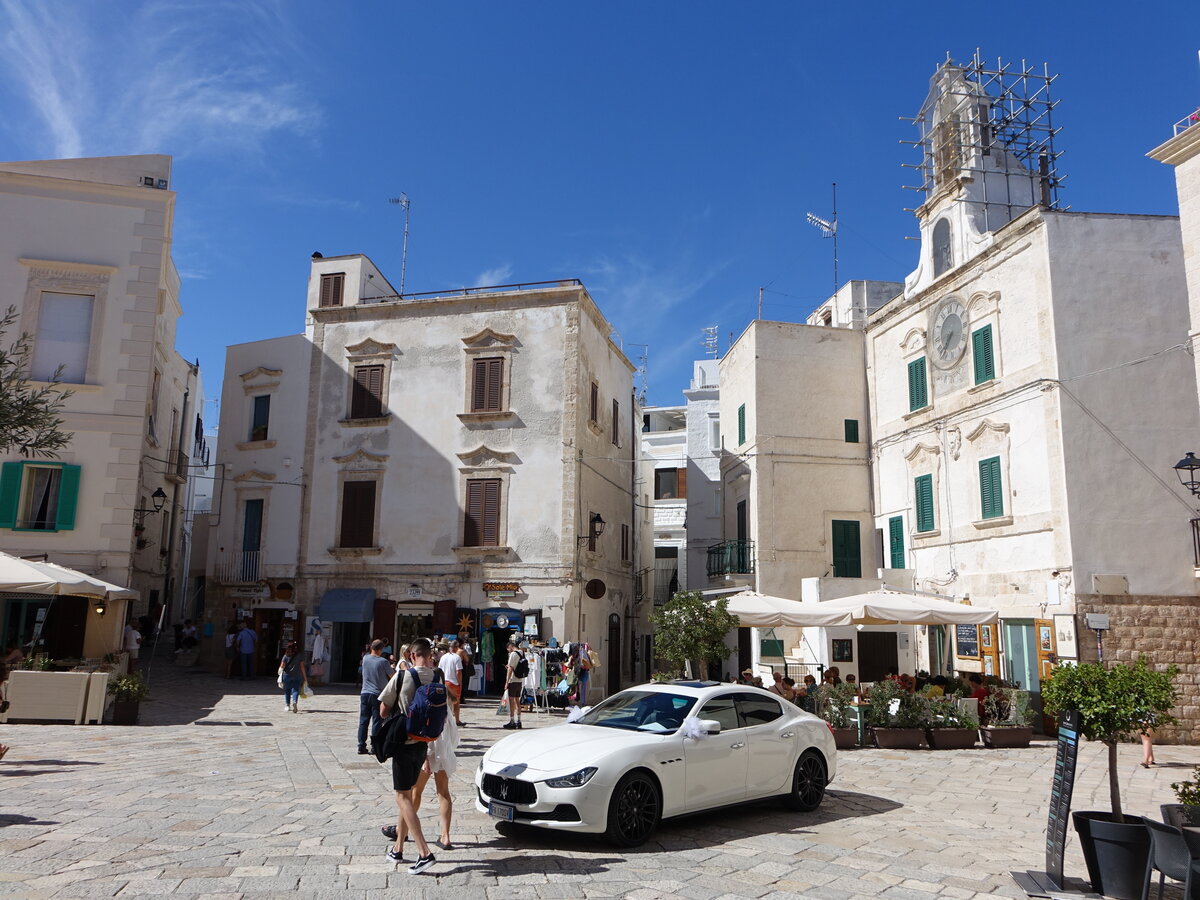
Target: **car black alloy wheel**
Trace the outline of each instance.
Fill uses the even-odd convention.
[[[661,817],[662,805],[658,789],[650,777],[640,772],[631,772],[620,781],[614,790],[610,801],[606,836],[612,844],[622,847],[633,847],[644,843],[655,830]]]
[[[799,758],[794,772],[792,793],[787,797],[788,805],[793,809],[806,812],[815,810],[822,802],[827,782],[827,774],[825,764],[818,753],[809,749]]]

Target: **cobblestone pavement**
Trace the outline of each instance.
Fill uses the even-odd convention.
[[[772,802],[664,823],[653,842],[632,851],[618,851],[589,836],[556,834],[496,824],[473,809],[473,772],[484,749],[506,733],[490,702],[471,701],[465,709],[455,794],[454,852],[437,851],[439,863],[423,876],[411,876],[387,859],[379,825],[395,820],[389,771],[355,752],[358,697],[351,689],[325,688],[290,715],[270,678],[234,682],[158,660],[151,674],[152,698],[144,702],[139,727],[0,725],[0,740],[13,748],[0,767],[0,898],[130,897],[168,894],[210,898],[261,897],[646,898],[822,898],[1021,897],[1008,872],[1042,867],[1047,798],[1053,765],[1053,745],[1046,741],[1024,751],[860,751],[841,754],[838,778],[817,814],[791,814]],[[1121,782],[1127,811],[1157,814],[1158,804],[1174,800],[1169,786],[1200,761],[1200,748],[1158,747],[1159,768],[1140,768],[1138,747],[1121,747]],[[1103,748],[1081,747],[1074,808],[1108,808]],[[1082,859],[1072,835],[1065,864],[1068,875],[1084,876]],[[432,788],[421,812],[427,836],[437,834]],[[558,723],[561,713],[525,716],[526,728]]]

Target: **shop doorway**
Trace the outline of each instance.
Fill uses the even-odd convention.
[[[885,679],[890,671],[898,671],[898,647],[897,634],[893,632],[872,632],[864,630],[857,633],[859,661],[859,682],[872,683]]]
[[[1034,621],[1030,619],[1003,620],[1002,626],[1004,637],[1003,655],[1005,666],[1005,673],[1008,680],[1018,685],[1019,689],[1029,691],[1031,706],[1041,719],[1042,710],[1037,637]]]
[[[946,676],[951,674],[952,668],[947,657],[947,626],[941,625],[930,625],[928,629],[928,648],[929,658],[928,665],[930,674],[935,677],[939,675]]]
[[[362,622],[334,622],[333,627],[333,636],[331,648],[330,671],[329,682],[334,683],[357,683],[359,679],[359,668],[362,661],[363,649],[371,640],[370,623]]]
[[[29,595],[25,596],[11,596],[5,600],[5,606],[3,630],[3,644],[28,648],[37,632],[44,631],[37,626],[44,624],[51,602],[51,597],[43,595]]]
[[[253,617],[253,627],[258,637],[255,655],[255,674],[271,674],[277,671],[283,648],[281,644],[283,616],[283,609],[255,609]]]
[[[621,679],[621,652],[622,640],[621,617],[615,613],[609,615],[608,632],[608,666],[607,693],[611,695],[619,692]]]
[[[485,664],[490,663],[490,676],[486,672],[487,683],[490,687],[490,693],[497,695],[502,694],[506,685],[508,653],[507,644],[511,635],[518,633],[515,628],[505,628],[493,627],[489,630],[493,644],[493,651],[490,659],[482,660]]]

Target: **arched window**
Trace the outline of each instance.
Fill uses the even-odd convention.
[[[949,270],[953,265],[953,253],[951,245],[951,235],[950,224],[947,219],[941,218],[935,225],[933,231],[933,276],[937,277]]]

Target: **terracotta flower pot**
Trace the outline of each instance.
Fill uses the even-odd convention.
[[[925,731],[929,743],[930,749],[941,750],[969,749],[975,746],[978,732],[974,729],[960,728],[932,728]]]
[[[925,728],[915,728],[875,727],[874,732],[876,744],[880,749],[918,749],[922,746],[925,739]]]
[[[835,741],[835,745],[838,750],[854,749],[857,745],[858,735],[858,730],[854,727],[849,727],[845,728],[830,728]]]
[[[1032,726],[991,726],[980,729],[984,746],[994,749],[1027,748],[1030,744],[1033,731]]]

